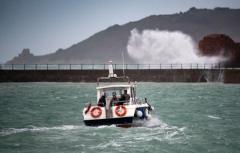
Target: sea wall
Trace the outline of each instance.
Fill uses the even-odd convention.
[[[139,70],[125,70],[126,75],[130,77],[132,81],[156,82],[214,82],[235,83],[240,83],[240,70],[234,69],[229,69],[225,70],[219,69],[176,69],[146,69],[146,70],[143,69]],[[98,76],[108,76],[108,70],[0,70],[0,82],[96,82]],[[118,76],[122,76],[122,70],[116,70],[115,72]]]
[[[224,83],[240,83],[240,69],[227,69],[229,70],[225,70],[224,73]]]

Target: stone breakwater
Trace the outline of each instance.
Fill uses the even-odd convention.
[[[235,83],[240,83],[240,69],[181,69],[163,69],[159,70],[153,69],[141,70],[137,70],[131,69],[133,70],[125,70],[127,76],[131,77],[131,81],[154,82],[214,82]],[[98,76],[108,76],[108,70],[0,70],[0,82],[96,82]],[[121,70],[116,70],[115,73],[119,76],[123,75]]]

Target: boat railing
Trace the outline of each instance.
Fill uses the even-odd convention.
[[[141,105],[142,104],[146,104],[147,102],[143,99],[138,99],[134,101],[133,100],[130,104],[130,100],[115,100],[111,103],[113,104],[109,103],[109,106],[113,106],[124,105],[137,104]],[[85,104],[85,107],[88,107],[91,103],[91,106],[99,106],[98,103],[93,102],[89,102]],[[106,107],[105,105],[104,107]]]
[[[120,104],[126,105],[130,105],[129,104],[130,101],[128,100],[122,100],[124,101],[120,100],[115,100],[114,102],[113,100],[113,104],[112,102],[113,106],[121,105]],[[89,103],[85,103],[85,107],[88,107],[89,104],[91,104],[91,106],[98,106],[98,103],[94,102],[87,102]],[[110,103],[109,104],[110,106]]]
[[[127,105],[129,105],[129,100],[115,100],[117,101],[113,101],[113,105],[116,105],[114,106],[122,104]]]
[[[133,104],[143,104],[147,103],[145,99],[146,98],[138,99],[138,98],[132,101]]]
[[[113,69],[116,70],[146,70],[159,69],[157,70],[166,69],[238,69],[240,68],[239,64],[238,66],[226,66],[225,64],[221,63],[184,63],[168,64],[160,63],[158,64],[113,64]],[[0,64],[0,70],[107,70],[108,68],[108,64]]]
[[[144,100],[146,99],[135,99],[137,100],[132,100],[131,104],[143,104],[148,103]],[[126,101],[127,100],[123,101],[113,101],[114,106],[115,105],[118,105],[120,103],[121,105],[121,103],[125,105],[129,105],[130,104],[130,100]]]

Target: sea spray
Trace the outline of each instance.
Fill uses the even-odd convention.
[[[150,64],[148,63],[157,64],[161,63],[166,64],[175,64],[180,63],[184,64],[193,63],[217,63],[227,60],[220,56],[211,57],[201,56],[198,55],[199,51],[197,50],[196,45],[190,36],[180,31],[173,31],[147,30],[143,30],[141,34],[136,28],[131,31],[131,35],[128,42],[127,49],[128,53],[136,62],[141,63]]]
[[[163,129],[168,128],[169,128],[169,125],[166,123],[160,120],[157,116],[153,115],[154,116],[150,116],[152,117],[146,120],[139,120],[135,121],[135,123],[141,125],[140,127],[144,127],[153,128],[159,127]]]
[[[161,121],[157,116],[153,116],[149,119],[144,121],[143,126],[148,127],[154,127],[165,126],[166,124],[162,122]]]

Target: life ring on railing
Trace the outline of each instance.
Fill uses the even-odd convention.
[[[115,113],[116,115],[121,117],[126,115],[127,111],[126,107],[122,105],[118,105],[115,109]]]
[[[95,107],[91,109],[91,115],[93,118],[97,118],[101,116],[102,112],[101,108],[99,107]]]
[[[91,103],[89,103],[89,104],[86,110],[85,109],[85,113],[86,115],[89,111],[91,107]]]

